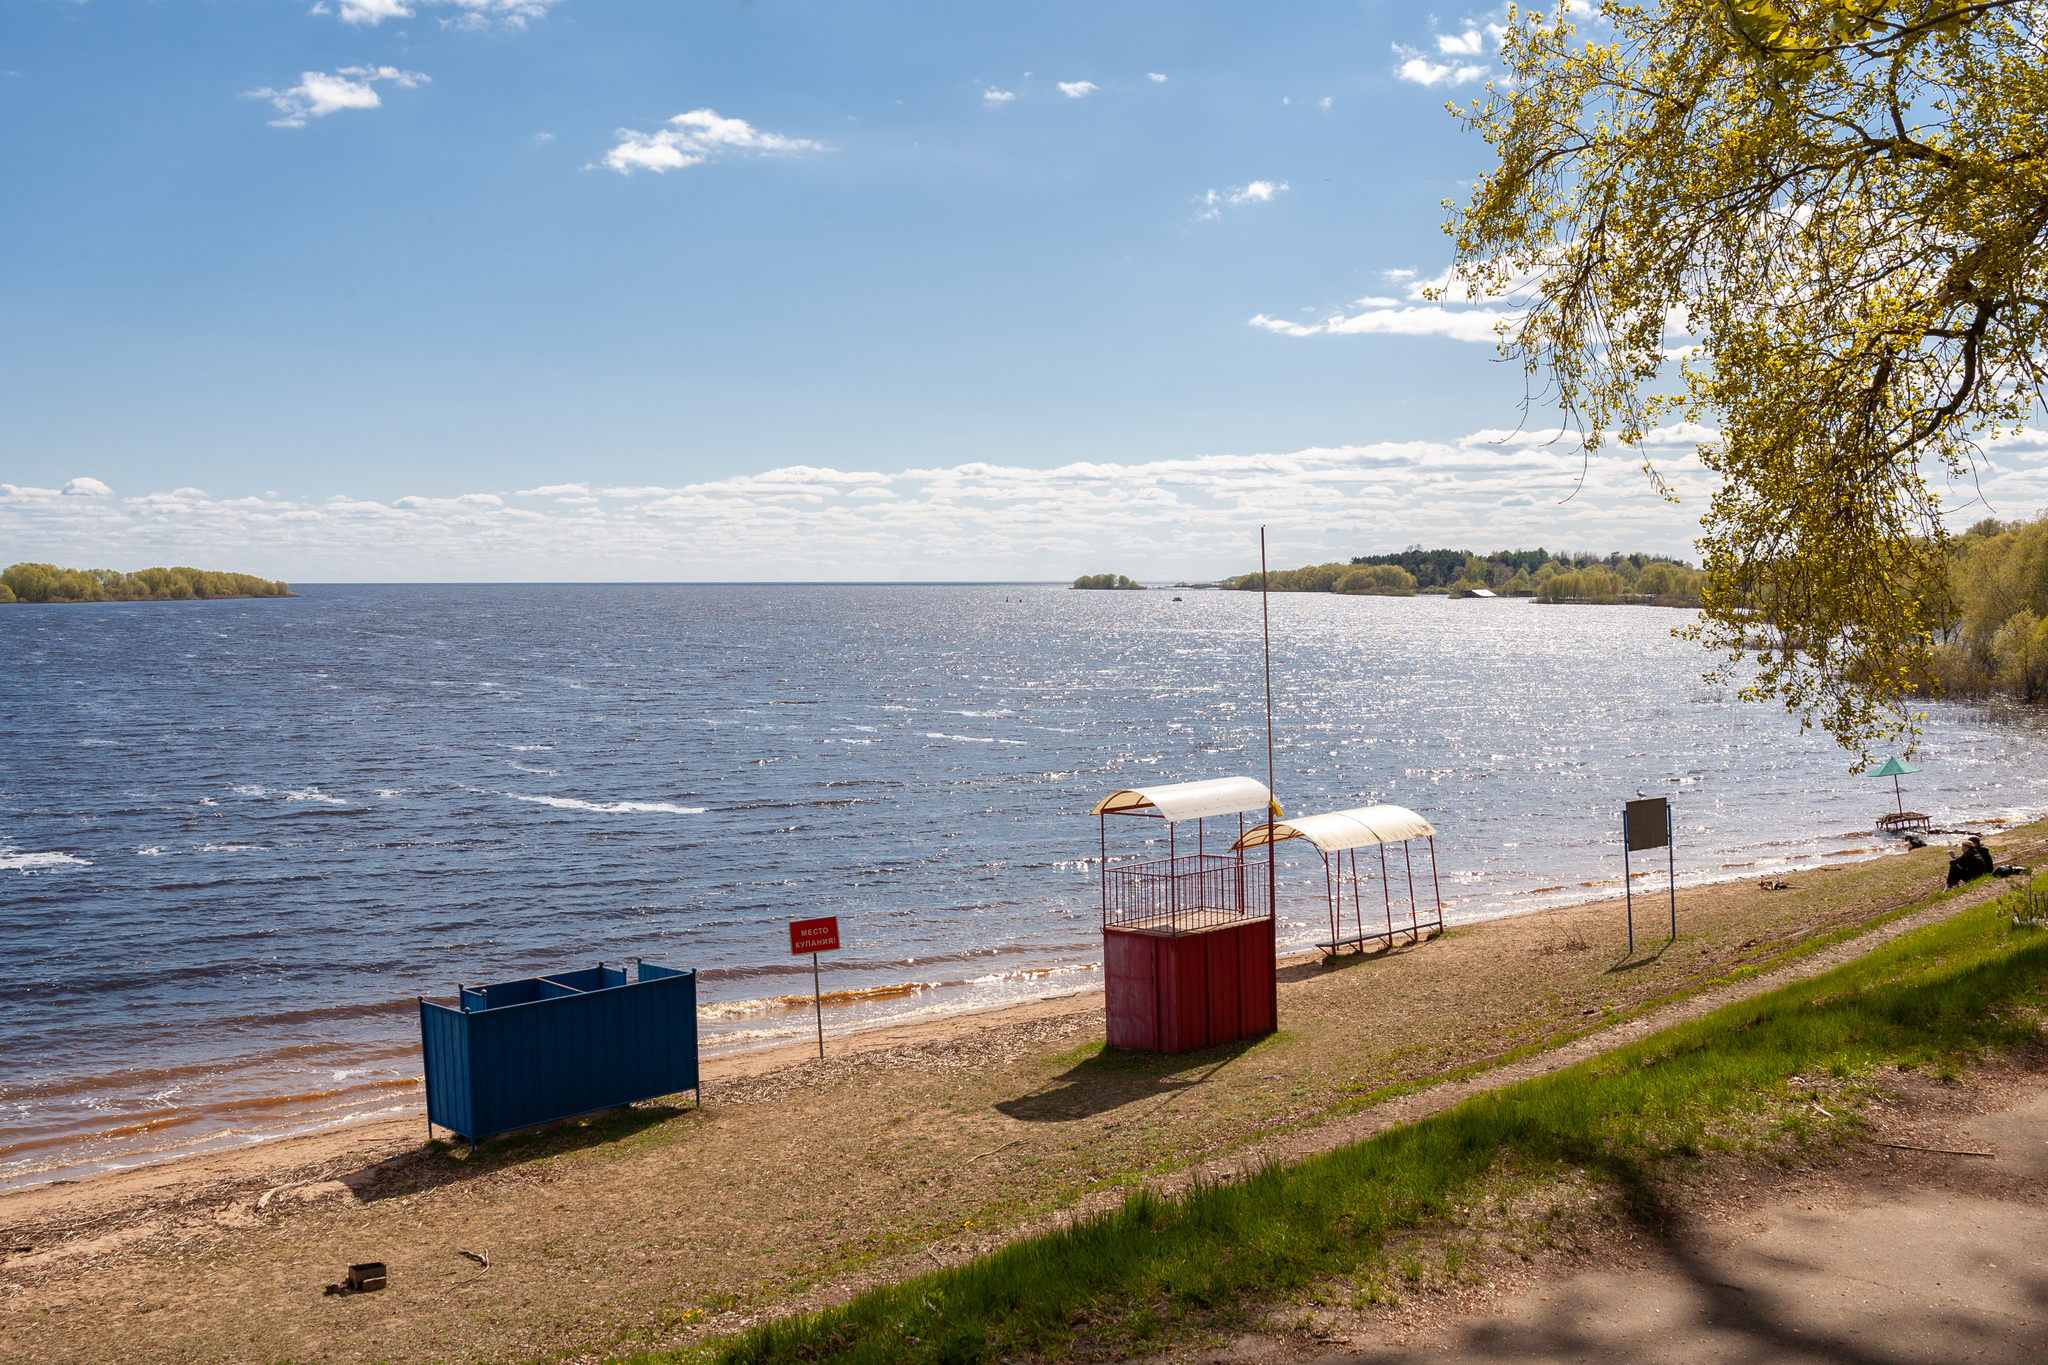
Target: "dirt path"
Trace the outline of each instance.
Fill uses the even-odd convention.
[[[1173,1059],[1102,1052],[1100,1014],[1069,1001],[867,1040],[862,1050],[821,1063],[757,1057],[720,1068],[705,1109],[653,1106],[485,1146],[473,1161],[422,1145],[419,1130],[274,1144],[0,1199],[0,1356],[32,1360],[503,1361],[558,1353],[586,1358],[687,1342],[979,1253],[1117,1198],[1139,1179],[1174,1186],[1195,1167],[1212,1173],[1328,1149],[1522,1076],[1553,1068],[1774,982],[1757,976],[1633,1017],[1834,932],[1852,931],[1927,895],[1946,857],[1932,848],[1908,856],[1788,873],[1789,891],[1737,884],[1681,894],[1679,941],[1626,955],[1617,905],[1595,905],[1483,924],[1390,952],[1283,969],[1279,1035]],[[376,1295],[322,1296],[350,1261],[389,1263],[392,1287]],[[2038,825],[1997,839],[2003,857],[2040,858],[2046,831]],[[1805,972],[1871,946],[1869,932],[1786,969]],[[1562,1046],[1452,1083],[1440,1079],[1516,1051]],[[1870,932],[1888,936],[1958,905],[1952,900]],[[1392,1087],[1429,1087],[1373,1104]]]
[[[1383,1312],[1315,1314],[1296,1333],[1243,1338],[1223,1349],[1178,1353],[1181,1365],[1481,1365],[1753,1362],[1757,1365],[1934,1365],[2039,1361],[2048,1350],[2048,1079],[2037,1056],[2024,1067],[1996,1067],[1961,1086],[1909,1080],[1873,1120],[1872,1140],[1841,1164],[1782,1173],[1756,1189],[1726,1184],[1681,1195],[1660,1221],[1612,1229],[1589,1254],[1558,1254],[1508,1285]],[[1905,1147],[1940,1147],[1986,1155],[1963,1157]]]

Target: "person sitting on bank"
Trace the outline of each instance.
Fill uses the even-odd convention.
[[[1961,849],[1950,861],[1947,884],[1951,889],[1962,883],[1992,874],[1996,865],[1991,853],[1983,844],[1980,836],[1970,835]]]

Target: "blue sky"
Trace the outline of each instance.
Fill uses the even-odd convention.
[[[10,190],[0,210],[0,555],[135,567],[169,558],[301,578],[1059,578],[1090,570],[1175,578],[1241,569],[1263,519],[1284,561],[1437,542],[1688,550],[1700,489],[1681,431],[1659,455],[1693,499],[1662,505],[1627,458],[1600,461],[1576,498],[1583,462],[1569,449],[1496,439],[1517,423],[1521,377],[1494,362],[1483,307],[1431,308],[1411,294],[1449,260],[1439,200],[1461,197],[1487,162],[1441,107],[1475,93],[1492,53],[1486,16],[1363,3],[1274,6],[714,3],[18,0],[0,16],[0,158]]]

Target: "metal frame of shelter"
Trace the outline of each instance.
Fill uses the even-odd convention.
[[[1244,859],[1240,846],[1246,833],[1245,811],[1271,807],[1270,789],[1251,777],[1232,777],[1117,791],[1101,799],[1090,813],[1098,815],[1103,928],[1181,934],[1251,919],[1271,918],[1268,870]],[[1107,856],[1107,826],[1111,815],[1165,820],[1168,828],[1169,852],[1167,858],[1112,866]],[[1236,815],[1239,836],[1230,856],[1206,853],[1205,819]],[[1196,853],[1178,855],[1176,824],[1194,819]]]
[[[1260,824],[1244,831],[1232,847],[1237,851],[1269,844],[1294,839],[1304,839],[1317,848],[1324,865],[1329,939],[1319,945],[1328,951],[1383,939],[1390,947],[1402,928],[1395,923],[1386,846],[1399,843],[1406,875],[1410,941],[1419,940],[1424,929],[1443,930],[1443,908],[1435,855],[1433,825],[1411,810],[1393,805],[1375,805]],[[1378,847],[1385,928],[1365,929],[1362,886],[1371,880],[1370,870],[1359,872],[1358,850]],[[1410,842],[1416,838],[1426,839],[1435,908],[1432,921],[1420,917]],[[1348,887],[1354,933],[1343,934],[1344,899]]]

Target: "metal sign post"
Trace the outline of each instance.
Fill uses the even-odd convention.
[[[813,959],[814,989],[814,1008],[816,1016],[818,1049],[820,1061],[824,1056],[822,1021],[822,1003],[818,956],[818,952],[838,950],[840,946],[837,919],[829,916],[790,922],[789,930],[792,955],[810,954]]]
[[[1667,848],[1667,871],[1670,908],[1670,939],[1676,941],[1675,891],[1675,847],[1673,815],[1668,798],[1658,797],[1627,802],[1623,813],[1624,833],[1624,874],[1629,924],[1629,953],[1634,952],[1632,894],[1632,879],[1629,856],[1630,852],[1663,847]]]

